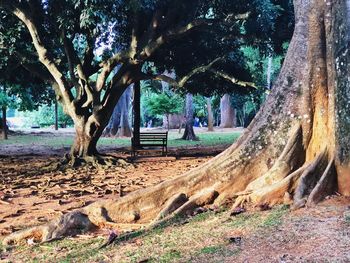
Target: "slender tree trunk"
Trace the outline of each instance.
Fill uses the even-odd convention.
[[[208,119],[208,131],[214,131],[213,118],[213,113],[211,103],[211,99],[209,96],[207,99],[207,103]]]
[[[268,58],[267,76],[267,89],[271,89],[271,85],[272,83],[271,84],[272,73],[273,59],[270,55]]]
[[[184,140],[198,140],[194,132],[193,126],[194,122],[193,117],[194,114],[193,109],[193,95],[189,93],[186,96],[186,114],[185,119],[186,117],[185,129],[184,134],[182,138]]]
[[[166,114],[167,124],[167,130],[170,131],[170,120],[169,115],[171,114]]]
[[[2,115],[2,138],[5,140],[9,139],[8,138],[8,133],[7,120],[7,116],[6,111],[7,113],[7,108],[5,105],[1,107]],[[4,85],[3,90],[4,94],[6,94],[6,88]]]
[[[138,143],[140,139],[140,134],[141,116],[141,111],[140,107],[141,103],[141,93],[140,82],[136,82],[134,85],[134,122],[133,137],[135,142]]]
[[[223,128],[231,128],[235,127],[235,112],[231,104],[231,97],[229,94],[225,94],[221,99],[220,101],[221,121],[220,127]]]
[[[55,101],[54,107],[55,115],[55,129],[57,132],[58,128],[58,103],[56,99]]]
[[[6,106],[3,106],[2,109],[2,137],[5,141],[6,140],[8,139],[8,132],[7,121],[6,110],[7,112]]]
[[[348,45],[350,38],[350,2],[338,0],[294,0],[296,20],[295,31],[279,76],[269,96],[261,109],[244,134],[231,147],[205,164],[181,176],[152,187],[132,193],[121,199],[99,202],[83,208],[85,219],[80,221],[82,226],[92,221],[96,226],[105,222],[130,223],[150,223],[151,228],[180,215],[191,215],[196,207],[230,205],[234,208],[239,206],[258,205],[292,204],[294,208],[315,205],[328,195],[336,192],[350,196],[350,129],[349,120],[350,82],[348,76],[350,69],[350,52]],[[26,237],[38,232],[46,233],[51,224],[28,230]],[[63,216],[55,229],[62,236],[70,234],[60,232],[67,216],[75,216],[71,213]],[[21,232],[5,239],[3,243],[7,244],[25,235]],[[44,236],[45,241],[51,237]],[[74,221],[76,228],[78,224]]]

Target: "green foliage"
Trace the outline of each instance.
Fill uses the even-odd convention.
[[[14,102],[13,98],[9,97],[5,92],[1,91],[0,92],[0,107],[8,107],[12,106],[13,107]]]
[[[175,94],[171,94],[171,95],[165,92],[164,93],[156,94],[152,94],[146,102],[147,108],[150,114],[155,115],[165,115],[174,114],[182,112],[183,108],[183,100],[179,95]]]
[[[205,97],[203,96],[197,95],[193,97],[194,111],[194,115],[198,117],[206,117],[208,115],[207,108],[207,102]]]
[[[127,50],[131,45],[131,37],[137,24],[136,30],[139,35],[139,44],[144,44],[156,13],[163,14],[157,22],[157,27],[153,35],[154,40],[166,33],[200,19],[208,18],[208,23],[193,30],[189,34],[185,34],[180,37],[172,37],[145,61],[140,60],[140,65],[151,62],[160,74],[166,69],[175,71],[179,79],[194,69],[207,64],[219,57],[224,58],[213,66],[214,71],[223,71],[234,77],[238,77],[244,80],[250,80],[249,73],[244,66],[244,56],[239,48],[243,45],[253,45],[267,48],[267,44],[282,43],[291,36],[292,26],[283,18],[292,16],[293,10],[289,0],[236,0],[232,1],[222,0],[209,1],[205,0],[192,1],[184,0],[173,1],[169,0],[144,0],[140,1],[120,0],[53,0],[40,2],[32,0],[25,1],[13,0],[10,6],[21,8],[34,17],[44,44],[50,47],[50,55],[69,79],[70,75],[66,52],[63,44],[62,31],[67,39],[72,42],[78,58],[83,61],[92,48],[95,55],[90,58],[91,62],[86,71],[90,76],[96,73],[96,67],[100,61],[111,56],[116,52]],[[0,24],[0,46],[5,47],[0,49],[2,60],[0,68],[21,73],[16,76],[17,81],[35,83],[39,84],[44,81],[38,79],[38,74],[28,73],[27,68],[31,73],[34,67],[44,70],[43,66],[37,60],[30,36],[23,24],[11,14],[8,7],[0,10],[1,19]],[[209,95],[216,89],[223,93],[240,87],[210,71],[204,72],[200,71],[191,78],[186,87],[193,94],[199,93]],[[283,28],[286,33],[271,39],[271,34],[275,32],[277,28]],[[234,19],[235,15],[250,14],[243,19]]]
[[[30,126],[34,125],[38,125],[41,127],[47,127],[51,126],[55,124],[55,116],[54,105],[44,105],[40,107],[35,111],[22,113],[23,116],[28,118],[31,119],[31,123],[29,123]],[[69,116],[65,114],[61,105],[58,105],[58,120],[59,126],[64,126],[62,127],[73,125],[73,121],[72,120]]]
[[[283,53],[277,56],[272,53],[268,55],[265,55],[264,52],[257,48],[251,46],[247,46],[242,48],[242,53],[243,51],[246,61],[246,65],[255,83],[259,86],[263,88],[267,87],[266,79],[267,81],[267,73],[269,56],[273,57],[272,66],[272,72],[271,81],[273,82],[276,78],[278,76],[279,70],[281,67],[285,52],[286,52],[288,45],[285,43],[283,46]]]

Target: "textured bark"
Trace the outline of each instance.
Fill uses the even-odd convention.
[[[107,136],[113,137],[117,135],[120,123],[121,118],[121,114],[122,108],[119,102],[118,102],[117,106],[114,109],[110,120],[104,132],[104,135]]]
[[[336,151],[335,156],[335,160],[339,192],[343,194],[350,195],[350,146],[349,142],[350,134],[350,104],[350,84],[349,80],[350,60],[350,52],[348,44],[350,40],[350,0],[336,0],[329,12],[331,16],[330,18],[327,14],[327,24],[328,22],[327,32],[333,37],[328,40],[327,46],[333,48],[330,52],[329,64],[334,71],[329,72],[330,78],[330,82],[335,83],[334,90],[330,90],[331,93],[334,92],[334,97],[335,103],[330,106],[334,106],[334,111],[331,113],[335,115],[334,131],[335,130],[334,138]]]
[[[106,136],[113,137],[115,136],[120,137],[131,137],[131,129],[129,120],[129,116],[131,96],[132,89],[129,87],[123,94],[113,111],[113,113],[109,122],[104,132],[105,137]]]
[[[214,119],[213,114],[211,102],[211,98],[207,98],[207,103],[208,119],[208,131],[214,131],[214,127],[213,123]]]
[[[112,224],[116,227],[121,223],[131,223],[148,224],[153,227],[175,216],[189,215],[198,207],[214,205],[229,205],[233,207],[242,206],[292,204],[294,208],[314,205],[327,195],[336,192],[346,195],[350,194],[349,142],[350,138],[348,117],[349,113],[349,90],[348,70],[350,66],[348,44],[350,28],[349,24],[348,1],[295,0],[296,27],[280,74],[268,98],[256,117],[238,141],[225,151],[205,164],[176,178],[130,194],[120,199],[97,202],[80,210],[89,220],[82,220],[81,228],[85,229],[91,223],[98,226]],[[38,231],[45,234],[50,224],[13,234],[4,240],[5,245],[31,236],[31,232]],[[70,235],[66,231],[62,236]]]
[[[185,120],[186,118],[185,129],[184,134],[182,138],[184,140],[198,140],[194,132],[193,126],[194,122],[193,115],[194,115],[193,108],[193,95],[189,93],[186,96],[186,104],[185,109],[186,107],[186,111]]]
[[[223,128],[232,128],[236,126],[236,114],[231,104],[231,97],[229,94],[226,94],[221,98],[220,102],[220,106],[221,120],[220,127]]]
[[[169,124],[169,129],[179,129],[182,124],[184,120],[183,114],[169,114],[169,123],[168,125],[167,116],[163,116],[163,127],[168,127]]]

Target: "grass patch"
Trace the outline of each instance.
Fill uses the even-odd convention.
[[[9,140],[0,140],[0,145],[21,145],[25,146],[36,145],[41,145],[53,147],[57,148],[64,147],[69,147],[73,144],[74,136],[72,135],[40,133],[38,134],[33,134],[21,135],[9,136]],[[227,133],[223,132],[203,133],[198,134],[200,141],[187,141],[179,139],[182,136],[176,132],[169,132],[168,146],[171,147],[202,146],[209,146],[231,144],[242,134],[239,132],[231,132]],[[101,137],[98,143],[98,146],[109,146],[117,148],[124,147],[130,147],[130,138],[109,138]]]
[[[210,211],[200,214],[186,221],[182,218],[178,218],[170,223],[161,226],[149,232],[145,232],[139,231],[133,236],[126,239],[120,238],[119,242],[104,249],[98,249],[106,239],[96,238],[92,238],[87,240],[71,239],[67,239],[39,246],[31,247],[24,246],[15,248],[11,253],[10,261],[15,262],[107,262],[139,262],[146,259],[150,262],[223,262],[228,259],[232,261],[241,252],[240,247],[230,245],[228,238],[234,232],[252,233],[263,230],[270,231],[275,227],[283,223],[283,218],[288,211],[287,206],[279,206],[269,211],[263,212],[249,212],[241,214],[235,217],[230,217],[228,212],[224,211],[217,213]]]
[[[181,259],[181,253],[178,251],[175,250],[167,252],[164,254],[159,258],[155,260],[150,261],[153,262],[162,262],[166,263],[169,262],[173,262],[177,260],[177,259]]]
[[[223,248],[223,246],[208,246],[210,247],[205,247],[200,250],[200,253],[203,254],[213,254],[222,252]]]
[[[288,213],[289,209],[289,206],[285,205],[282,205],[272,209],[271,211],[261,224],[260,226],[263,227],[276,227],[282,224],[284,215]]]
[[[350,212],[349,211],[345,211],[344,214],[344,219],[345,223],[350,225]]]

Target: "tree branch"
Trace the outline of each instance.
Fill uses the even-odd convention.
[[[162,74],[158,75],[151,75],[143,73],[139,76],[141,80],[148,79],[152,79],[166,82],[173,86],[180,88],[183,88],[188,81],[195,75],[199,73],[202,73],[208,70],[217,62],[223,59],[223,57],[218,57],[209,63],[209,64],[198,67],[189,72],[187,75],[183,77],[178,81],[168,76]]]
[[[98,66],[93,66],[92,64],[94,57],[94,41],[88,37],[87,42],[87,47],[85,51],[83,62],[83,69],[87,76],[90,76],[98,72],[99,68]]]
[[[206,19],[198,19],[191,22],[184,26],[179,27],[175,29],[167,31],[166,33],[161,35],[156,39],[152,41],[144,47],[140,54],[140,60],[144,60],[150,57],[154,52],[168,41],[188,33],[197,28],[204,25],[209,25],[208,20]]]
[[[198,67],[194,69],[188,74],[182,78],[179,82],[179,86],[182,87],[186,84],[187,81],[195,75],[199,73],[202,73],[208,70],[217,62],[223,59],[223,57],[218,57],[208,64],[203,66]]]
[[[107,60],[101,63],[100,64],[100,68],[101,66],[102,70],[97,79],[96,85],[96,89],[99,93],[104,87],[107,79],[109,75],[115,67],[117,64],[121,63],[130,58],[129,55],[129,50],[125,51],[119,52]]]
[[[258,87],[254,84],[256,83],[250,82],[242,81],[225,73],[224,72],[212,69],[209,69],[209,73],[210,72],[227,80],[234,84],[244,87],[251,87],[257,89]]]
[[[27,28],[30,34],[35,48],[38,54],[39,59],[42,64],[46,67],[53,77],[57,83],[60,89],[60,91],[64,100],[67,105],[73,102],[74,98],[71,92],[67,81],[63,75],[59,70],[54,60],[50,58],[48,50],[45,46],[38,30],[37,24],[35,25],[34,21],[28,13],[24,10],[18,7],[9,0],[0,0],[0,6],[2,6],[11,12],[23,22]]]

